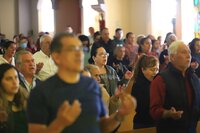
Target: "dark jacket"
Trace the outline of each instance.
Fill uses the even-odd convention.
[[[140,75],[138,75],[138,77],[136,79],[132,89],[131,95],[135,97],[137,101],[137,103],[136,114],[134,118],[134,128],[144,128],[151,127],[155,126],[154,121],[150,115],[150,84],[151,82],[145,78],[146,77],[142,74]],[[136,127],[136,125],[140,125],[140,127]]]
[[[192,54],[192,61],[190,62],[195,62],[196,61],[199,65],[197,69],[195,69],[196,76],[197,75],[200,79],[200,54]]]
[[[186,72],[186,76],[184,77],[183,77],[181,72],[176,69],[172,64],[169,64],[167,69],[159,74],[163,78],[166,85],[166,91],[164,103],[163,107],[166,109],[170,109],[171,107],[175,107],[175,109],[179,110],[183,110],[184,112],[181,118],[177,120],[175,120],[171,118],[164,119],[160,119],[157,124],[157,132],[160,133],[195,133],[196,125],[199,118],[200,110],[200,83],[198,77],[193,72],[188,69]],[[188,98],[188,96],[186,88],[186,80],[188,80],[192,90],[192,105],[189,105]]]
[[[128,68],[125,66],[125,64],[123,60],[122,61],[115,58],[114,58],[112,63],[112,67],[114,68],[117,73],[117,75],[118,75],[121,80],[126,72],[127,70],[128,72]]]
[[[9,102],[8,105],[8,118],[6,122],[0,122],[0,133],[28,133],[28,126],[27,121],[26,114],[25,110],[20,111],[16,112],[12,111],[12,105],[14,104],[13,102]]]

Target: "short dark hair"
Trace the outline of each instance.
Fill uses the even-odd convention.
[[[98,31],[94,33],[94,40],[97,36],[101,35],[99,31]]]
[[[140,45],[144,45],[145,41],[148,39],[152,40],[148,37],[145,37],[141,39],[140,44]]]
[[[7,49],[12,45],[10,44],[15,44],[13,41],[7,40],[3,45],[2,47],[6,49]]]
[[[116,33],[122,30],[121,28],[118,28],[115,30],[115,34]]]
[[[94,46],[92,47],[90,55],[91,55],[88,61],[89,64],[94,64],[93,56],[97,57],[96,56],[97,54],[97,50],[102,47],[104,47],[100,44],[94,44],[96,45],[92,45]]]
[[[142,45],[144,45],[145,41],[148,39],[152,40],[148,37],[145,37],[141,39],[139,44],[138,53],[141,53],[142,51]]]
[[[55,52],[60,53],[60,52],[62,48],[61,39],[66,38],[64,37],[71,38],[77,38],[74,34],[65,32],[60,33],[56,34],[52,41],[51,46],[50,44],[50,49],[51,53]]]
[[[191,51],[192,56],[193,55],[196,54],[195,49],[195,44],[198,40],[199,42],[200,40],[199,38],[195,38],[189,43],[189,47]]]
[[[167,43],[167,39],[169,35],[174,34],[172,32],[168,32],[166,35],[164,42],[165,43]]]
[[[87,47],[88,46],[89,48],[90,42],[89,37],[85,35],[79,35],[78,37],[82,43],[84,41],[88,41]]]
[[[128,39],[129,35],[134,34],[132,32],[128,32],[126,35],[126,39]]]

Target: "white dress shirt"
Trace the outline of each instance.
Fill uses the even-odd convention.
[[[37,75],[38,79],[42,80],[41,81],[45,80],[56,73],[57,71],[57,67],[51,57],[50,57],[45,54],[40,50],[41,51],[36,52],[33,56],[34,59],[36,64],[41,63],[43,63],[44,64],[42,68]]]

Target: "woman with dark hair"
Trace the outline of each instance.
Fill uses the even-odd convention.
[[[195,72],[199,78],[200,76],[200,65],[199,67],[200,61],[200,39],[199,38],[195,38],[189,43],[189,47],[191,51],[192,60],[191,61],[191,68],[195,69]]]
[[[199,56],[200,54],[200,39],[199,38],[195,38],[189,43],[189,47],[191,51],[191,54],[194,56],[198,56],[196,58],[200,58]],[[199,60],[200,60],[200,59],[199,59]]]
[[[167,43],[167,40],[170,35],[173,34],[172,32],[168,32],[166,35],[164,42],[165,43]]]
[[[137,62],[137,61],[140,57],[140,56],[145,54],[146,55],[152,55],[151,51],[152,47],[152,42],[150,38],[149,37],[145,37],[141,38],[139,45],[138,52],[138,53],[135,58],[132,65],[131,65],[134,71],[135,67],[135,66]]]
[[[84,55],[84,65],[85,67],[88,63],[88,59],[90,58],[90,42],[89,37],[88,37],[84,35],[79,35],[78,37],[82,43]]]
[[[90,60],[89,61],[90,64],[94,64],[98,66],[99,67],[101,82],[102,83],[104,84],[107,91],[110,96],[113,96],[115,93],[118,87],[118,85],[126,85],[130,79],[131,79],[133,75],[132,72],[128,71],[126,71],[122,80],[120,80],[115,70],[110,66],[106,65],[107,64],[107,60],[109,55],[106,51],[102,46],[95,46],[97,47],[92,47]]]
[[[152,47],[152,43],[150,38],[148,37],[143,38],[141,39],[138,51],[138,54],[149,54],[151,51]]]
[[[19,76],[17,71],[15,67],[9,64],[1,64],[0,67],[0,132],[3,133],[28,133],[27,121],[25,112],[25,108],[27,97],[26,93],[25,92],[19,85]]]
[[[3,55],[0,56],[0,64],[7,63],[12,65],[15,66],[14,57],[16,51],[16,47],[17,47],[15,43],[12,41],[8,41],[4,43],[2,47],[3,47]]]
[[[152,50],[151,51],[152,55],[154,55],[158,58],[159,58],[160,52],[160,47],[159,40],[152,40]]]
[[[156,126],[153,124],[155,124],[149,113],[150,109],[150,84],[158,72],[159,70],[159,62],[157,58],[153,56],[143,55],[138,59],[137,65],[136,63],[133,79],[134,83],[133,85],[131,94],[136,98],[137,102],[136,114],[133,121],[134,121],[134,129],[151,127]]]

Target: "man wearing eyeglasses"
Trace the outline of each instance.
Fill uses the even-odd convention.
[[[80,75],[80,72],[83,68],[83,55],[82,46],[79,40],[71,34],[67,33],[61,33],[54,38],[50,47],[51,51],[52,57],[58,67],[58,73],[45,81],[38,86],[31,92],[28,104],[28,113],[29,129],[29,133],[61,133],[59,132],[68,133],[90,133],[111,132],[117,127],[118,127],[123,117],[130,113],[133,108],[135,104],[131,96],[122,93],[120,97],[122,101],[122,104],[119,108],[118,112],[116,112],[109,117],[107,115],[102,102],[101,97],[100,89],[97,82],[93,79]]]

